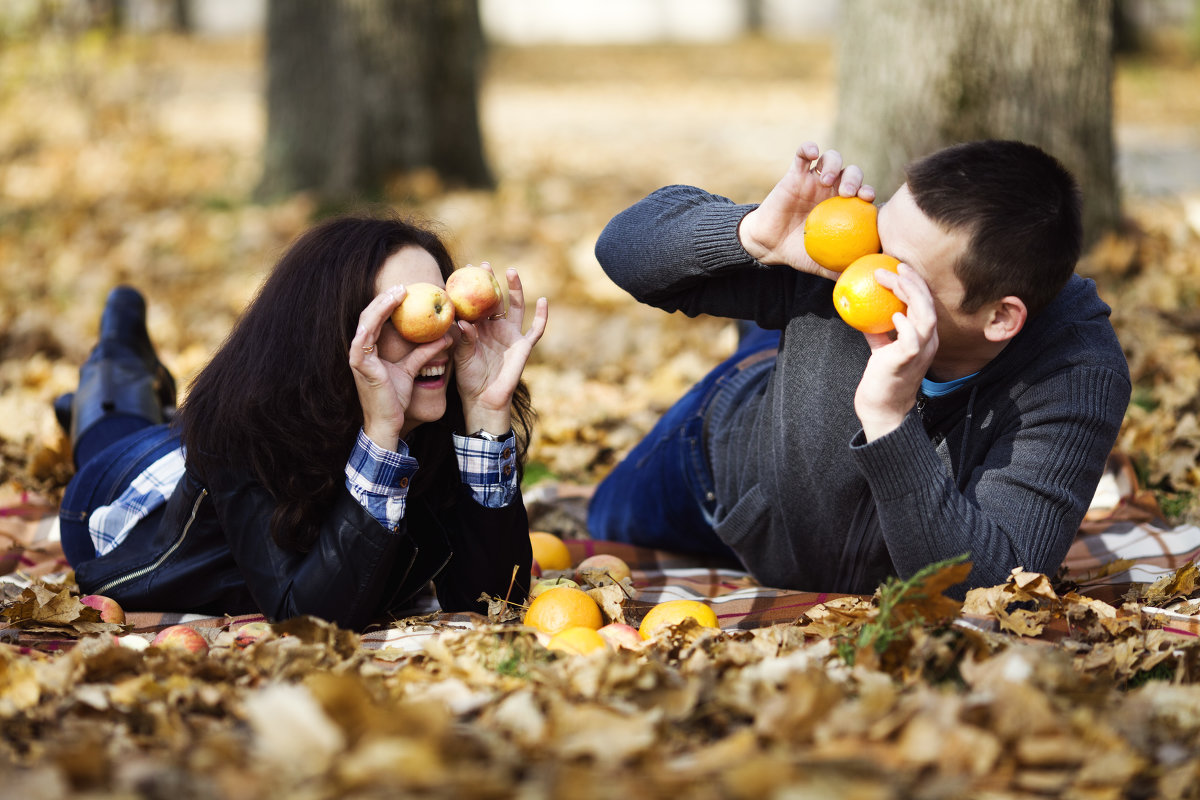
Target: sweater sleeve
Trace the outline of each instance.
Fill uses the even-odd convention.
[[[1129,393],[1129,383],[1110,371],[1096,368],[1064,371],[1026,390],[1018,400],[1018,413],[1010,420],[984,420],[999,427],[985,460],[965,475],[951,475],[914,412],[893,432],[867,444],[860,430],[850,449],[877,502],[880,525],[891,558],[900,576],[909,576],[926,565],[965,553],[973,563],[967,587],[1001,584],[1015,567],[1053,574],[1062,563],[1087,509],[1116,436]]]
[[[767,328],[782,328],[788,320],[789,302],[800,274],[786,267],[768,267],[753,259],[741,245],[737,232],[742,218],[756,206],[738,204],[694,187],[674,185],[660,189],[611,219],[596,244],[596,258],[612,280],[641,302],[672,312],[681,311],[691,317],[702,314],[752,320]]]

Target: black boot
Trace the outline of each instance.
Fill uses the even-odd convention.
[[[145,323],[145,301],[135,289],[122,286],[110,291],[101,319],[99,341],[80,370],[80,382],[77,392],[60,396],[54,403],[56,417],[74,442],[94,424],[110,414],[124,414],[143,418],[152,424],[164,422],[173,414],[176,401],[176,386],[173,378],[157,357],[149,338]]]

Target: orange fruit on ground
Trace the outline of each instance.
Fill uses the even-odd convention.
[[[607,648],[606,640],[593,628],[582,626],[575,626],[567,628],[552,636],[546,645],[548,649],[580,655],[586,655],[598,650]]]
[[[687,618],[694,619],[703,627],[719,628],[719,624],[715,613],[709,605],[699,601],[679,599],[661,602],[652,607],[644,617],[639,627],[639,634],[644,639],[649,639],[665,627],[675,624]]]
[[[552,635],[571,627],[585,627],[599,629],[604,623],[599,606],[594,599],[581,589],[566,587],[553,587],[541,593],[530,604],[523,619],[524,624],[544,633]]]
[[[842,271],[861,256],[879,252],[881,247],[877,226],[877,210],[874,205],[857,197],[833,197],[819,203],[809,214],[804,223],[804,246],[811,259],[821,266],[834,271]]]
[[[542,531],[531,531],[529,535],[533,553],[533,559],[539,568],[534,572],[538,574],[546,570],[565,570],[570,568],[572,564],[570,553],[564,542],[557,536],[551,533]]]
[[[833,291],[833,300],[835,308],[844,321],[852,327],[866,333],[885,333],[894,329],[892,315],[897,312],[904,313],[907,307],[893,292],[879,284],[874,276],[875,270],[881,268],[896,272],[900,261],[885,254],[871,254],[860,258],[844,270],[836,282]]]

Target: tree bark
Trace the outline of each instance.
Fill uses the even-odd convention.
[[[1085,239],[1090,244],[1119,221],[1120,206],[1115,174],[1112,111],[1112,0],[844,0],[839,53],[839,106],[835,143],[849,161],[862,165],[869,181],[886,198],[903,182],[905,163],[955,142],[987,138],[1019,139],[1039,146],[1059,159],[1078,179],[1083,190]]]
[[[267,133],[258,198],[268,199],[299,190],[311,190],[328,200],[343,201],[376,195],[390,176],[413,169],[433,168],[445,181],[483,188],[491,185],[478,119],[477,96],[484,44],[475,0],[270,0],[267,18]]]

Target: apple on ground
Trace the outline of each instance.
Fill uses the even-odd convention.
[[[454,307],[444,289],[431,283],[418,282],[407,286],[407,292],[402,302],[392,314],[392,322],[403,338],[413,343],[425,343],[434,341],[445,335],[454,320]]]
[[[529,598],[531,600],[550,588],[561,587],[580,588],[579,583],[569,578],[559,577],[557,578],[548,578],[535,581],[530,589]]]
[[[123,625],[126,621],[125,613],[120,605],[114,600],[108,597],[100,595],[85,595],[80,598],[80,602],[87,606],[97,609],[103,622]]]
[[[609,554],[595,554],[584,559],[576,566],[575,577],[578,582],[598,583],[598,579],[610,578],[614,583],[619,583],[626,578],[632,577],[632,570],[625,561],[617,556]]]
[[[178,624],[162,629],[154,638],[150,644],[162,648],[202,654],[208,652],[208,642],[202,635],[188,625]]]
[[[645,643],[641,637],[638,629],[628,624],[613,622],[603,626],[597,631],[613,649],[625,648],[630,649],[641,649]]]
[[[253,621],[240,626],[234,633],[234,646],[241,649],[271,636],[273,632],[271,625],[265,621]]]
[[[468,265],[454,271],[446,281],[446,291],[453,305],[458,318],[473,322],[483,317],[502,300],[502,293],[496,277],[488,270],[481,267]]]

